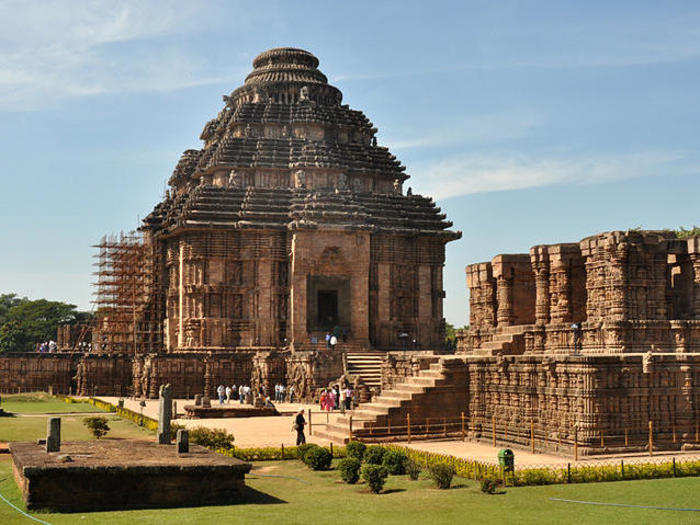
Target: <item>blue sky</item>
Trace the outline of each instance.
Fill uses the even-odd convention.
[[[405,163],[413,190],[434,196],[464,237],[448,246],[445,280],[447,320],[461,326],[468,316],[463,266],[504,253],[524,252],[533,244],[576,241],[595,232],[641,226],[655,228],[700,224],[700,132],[700,3],[627,1],[473,2],[145,2],[22,2],[0,0],[0,172],[3,184],[0,193],[0,291],[68,301],[89,308],[92,245],[103,233],[132,229],[162,196],[166,181],[184,149],[198,147],[202,125],[222,107],[221,97],[242,83],[257,53],[276,46],[298,46],[315,53],[331,82],[343,91],[346,104],[365,112],[379,129],[378,139]]]

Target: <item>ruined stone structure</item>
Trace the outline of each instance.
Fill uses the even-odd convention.
[[[575,243],[534,246],[528,254],[498,255],[489,263],[472,264],[467,267],[467,283],[470,293],[470,331],[460,338],[459,347],[462,352],[484,355],[570,353],[573,348],[572,323],[581,324],[581,349],[584,354],[609,353],[696,353],[700,351],[700,238],[679,240],[670,232],[640,231],[615,231],[592,236]]]
[[[439,433],[466,429],[467,436],[491,441],[495,432],[498,442],[529,446],[536,440],[538,449],[572,452],[574,441],[582,454],[621,450],[643,450],[647,447],[650,424],[657,448],[699,447],[700,369],[700,239],[679,240],[671,232],[629,231],[598,234],[577,243],[534,246],[528,254],[500,254],[490,262],[469,265],[466,270],[470,297],[470,330],[459,334],[457,357],[388,355],[383,367],[383,393],[371,403],[363,405],[352,415],[363,419],[352,428],[350,418],[340,416],[327,432],[327,437],[343,442],[351,435],[365,439],[406,435],[407,417],[413,422],[414,437],[428,427]]]

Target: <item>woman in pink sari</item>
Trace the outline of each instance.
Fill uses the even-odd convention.
[[[327,409],[327,393],[326,389],[323,389],[320,396],[320,407],[322,411],[328,410]]]

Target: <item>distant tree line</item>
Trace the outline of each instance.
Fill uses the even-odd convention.
[[[37,343],[56,340],[57,336],[57,329],[60,324],[81,322],[92,318],[90,313],[78,311],[76,306],[71,304],[43,299],[33,300],[12,294],[0,294],[0,352],[22,352],[35,350]]]

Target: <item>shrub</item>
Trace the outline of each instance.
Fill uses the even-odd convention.
[[[355,484],[359,479],[359,475],[361,464],[357,458],[353,457],[347,457],[338,463],[337,467],[340,472],[341,478],[343,481],[349,484]]]
[[[367,447],[364,443],[357,441],[350,441],[346,446],[347,454],[349,457],[353,457],[357,459],[357,460],[361,462]]]
[[[404,452],[396,450],[386,450],[381,464],[388,469],[389,474],[394,475],[402,475],[406,473],[406,465],[408,460],[408,456]]]
[[[95,438],[99,439],[108,433],[110,429],[106,417],[97,417],[92,417],[84,418],[83,423],[91,432]]]
[[[443,463],[437,463],[429,467],[429,475],[439,489],[448,489],[451,485],[452,480],[455,474],[455,469],[450,465]]]
[[[189,430],[189,439],[191,443],[203,446],[212,449],[229,449],[233,447],[234,436],[222,429],[211,429],[203,427],[197,427]]]
[[[362,478],[367,484],[372,492],[376,494],[380,493],[385,483],[388,473],[387,469],[382,466],[371,464],[366,464],[362,466],[361,473]]]
[[[304,462],[310,468],[317,471],[322,470],[328,470],[330,467],[332,459],[332,454],[326,449],[318,446],[310,449],[306,453]]]
[[[306,444],[302,444],[297,447],[297,456],[302,462],[306,463],[306,455],[311,449],[316,448],[321,448],[317,445],[312,443],[308,443]]]
[[[366,448],[363,457],[364,462],[369,464],[378,465],[382,465],[383,458],[386,452],[385,448],[379,445],[373,445]]]
[[[418,480],[420,472],[421,472],[421,468],[420,464],[413,460],[409,459],[406,464],[406,471],[408,475],[411,480]]]
[[[498,485],[497,481],[489,478],[485,478],[481,480],[481,492],[489,494],[494,494],[496,489]]]

